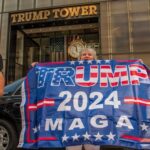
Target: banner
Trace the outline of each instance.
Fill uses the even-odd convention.
[[[22,121],[22,129],[20,137],[19,147],[28,148],[45,148],[64,147],[83,144],[106,145],[120,146],[138,149],[150,149],[150,70],[139,60],[91,60],[89,61],[70,61],[66,62],[44,63],[39,64],[30,70],[22,86],[22,101],[21,105]]]

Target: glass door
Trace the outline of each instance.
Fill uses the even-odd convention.
[[[30,66],[32,62],[37,61],[39,61],[39,50],[40,48],[38,44],[24,33],[19,31],[17,31],[16,49],[15,66],[15,79],[17,79],[21,78],[21,77],[26,75],[27,71],[28,71]]]
[[[53,27],[37,28],[11,31],[12,36],[11,41],[10,47],[9,58],[10,58],[8,64],[9,67],[8,72],[8,79],[7,77],[8,82],[10,82],[20,78],[26,75],[30,67],[32,62],[51,62],[73,60],[77,60],[77,57],[75,57],[69,53],[69,49],[70,45],[75,41],[73,40],[79,40],[80,42],[84,41],[83,42],[86,47],[90,47],[94,48],[97,52],[98,56],[100,55],[99,31],[99,28],[98,23],[94,23],[90,24],[68,26]]]

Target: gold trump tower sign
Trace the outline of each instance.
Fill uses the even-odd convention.
[[[97,9],[97,5],[86,5],[82,6],[71,7],[59,8],[49,9],[41,10],[37,10],[25,12],[20,12],[11,14],[11,23],[14,24],[19,23],[30,22],[46,20],[52,19],[69,18],[67,19],[72,18],[84,16],[90,16],[97,15],[98,10]]]

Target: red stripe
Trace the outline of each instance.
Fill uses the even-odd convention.
[[[120,82],[124,85],[128,85],[129,84],[128,80]]]
[[[89,66],[93,69],[97,69],[99,67],[97,66]]]
[[[102,73],[101,72],[100,77],[105,78],[107,77],[107,74],[106,73]]]
[[[41,100],[38,100],[38,103],[40,103],[44,101],[49,101],[47,102],[51,101],[55,101],[54,100],[53,98],[45,98]]]
[[[37,102],[39,103],[35,104],[30,104],[28,105],[28,109],[31,110],[37,110],[38,108],[42,108],[44,106],[54,106],[55,104],[54,105],[55,102],[53,98],[48,98],[50,99],[46,98],[44,99]],[[54,102],[52,103],[47,103],[47,104],[43,102]],[[29,108],[30,107],[37,107],[35,108]],[[44,103],[42,104],[40,106],[40,103]]]
[[[83,78],[84,77],[83,74],[76,74],[76,78]]]
[[[123,65],[124,66],[118,66],[117,64],[116,68],[126,69],[125,68],[127,67]]]
[[[119,74],[119,72],[115,72],[114,74],[112,73],[108,73],[108,75],[110,78],[119,77],[120,72]]]
[[[110,84],[112,85],[110,86],[114,86],[113,87],[118,85],[118,82],[114,82]]]
[[[127,76],[127,72],[126,71],[122,71],[124,72],[121,72],[121,76]]]
[[[88,82],[86,83],[78,82],[79,85],[84,86],[91,86],[95,84],[95,82]]]
[[[139,76],[145,78],[147,77],[147,74],[135,71],[130,71],[130,75],[134,76],[133,75]]]
[[[142,142],[150,142],[150,138],[142,138],[134,136],[128,135],[124,135],[120,137],[123,138],[132,140]]]
[[[83,69],[85,67],[81,66],[77,66],[77,70]]]
[[[138,80],[134,80],[130,83],[135,84],[139,84],[139,81]]]
[[[56,141],[58,139],[55,137],[39,137],[39,138],[34,140],[30,140],[29,144],[30,143],[34,143],[40,141]]]
[[[141,138],[134,136],[127,135],[124,135],[120,137],[123,138],[132,140],[137,141],[141,141]]]
[[[97,77],[98,75],[98,73],[90,73],[90,77]],[[82,74],[76,74],[76,78],[84,78],[84,75]]]
[[[143,101],[150,102],[150,100],[149,99],[145,99],[136,97],[125,97],[125,99],[130,99],[139,100]]]
[[[28,126],[27,127],[27,142],[30,142],[31,141],[30,136],[30,112],[28,111],[28,107],[26,107],[27,117]],[[28,106],[30,103],[30,92],[29,85],[28,78],[26,78],[26,82],[27,92],[28,102]]]
[[[135,104],[143,106],[147,106],[150,105],[150,104],[140,103],[141,102],[136,102],[130,101],[132,102],[127,102],[125,101],[126,104]]]
[[[106,66],[104,65],[99,66],[102,68],[100,69],[110,69],[111,67],[107,65]]]
[[[97,77],[98,75],[98,73],[92,73],[91,72],[90,77]]]
[[[38,108],[27,108],[31,111],[34,111],[45,106],[46,107],[50,106],[54,106],[56,104],[43,104],[39,106],[36,107]]]
[[[101,83],[99,84],[103,87],[106,87],[107,85],[107,83]]]
[[[142,105],[142,106],[150,106],[150,100],[147,99],[143,99],[143,98],[125,97],[124,101],[126,104],[137,104],[137,105]],[[139,99],[140,101],[138,101]],[[142,102],[144,102],[143,104]],[[129,100],[127,101],[127,100]],[[137,100],[137,101],[136,100]],[[141,102],[140,101],[141,101]]]
[[[143,66],[136,64],[132,64],[128,67],[135,67],[140,68],[145,70],[144,66]]]

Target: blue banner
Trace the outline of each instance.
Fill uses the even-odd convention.
[[[28,148],[35,148],[36,149],[41,148],[62,147],[85,144],[121,146],[138,149],[150,149],[150,70],[139,60],[91,60],[89,61],[73,61],[49,63],[40,63],[30,70],[22,86],[22,101],[21,105],[22,121],[22,129],[20,137],[19,147]]]

